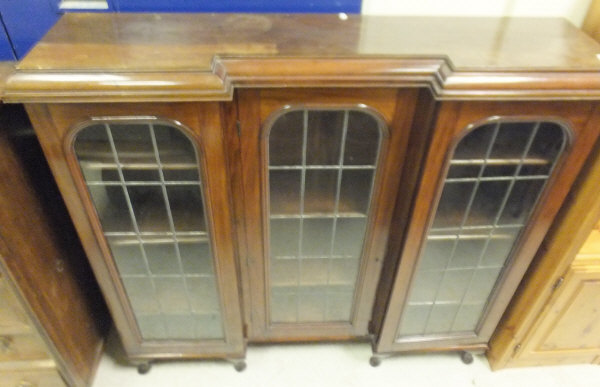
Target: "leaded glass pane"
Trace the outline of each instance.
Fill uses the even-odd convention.
[[[269,160],[268,165],[269,187],[269,254],[270,318],[273,323],[324,322],[349,322],[366,229],[381,138],[381,122],[372,115],[362,110],[305,109],[286,112],[278,117],[270,128],[268,140]]]
[[[409,337],[442,334],[475,333],[497,283],[510,259],[513,248],[517,243],[566,143],[565,128],[553,122],[507,122],[500,121],[475,128],[461,140],[454,151],[433,222],[430,228],[410,287],[408,299],[397,332],[397,341]]]
[[[178,128],[157,121],[140,119],[129,123],[109,121],[84,127],[76,136],[74,149],[86,183],[142,336],[146,340],[191,340],[224,338],[218,292],[206,221],[200,176],[194,145]]]

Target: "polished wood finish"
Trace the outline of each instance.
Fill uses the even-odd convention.
[[[13,102],[152,101],[231,100],[235,87],[284,86],[316,87],[320,86],[373,87],[406,86],[430,88],[437,98],[492,99],[497,98],[596,98],[600,96],[600,63],[596,56],[600,49],[596,43],[562,19],[508,18],[465,18],[350,16],[345,20],[335,15],[159,14],[66,14],[18,66],[16,73],[9,78],[4,99]]]
[[[15,62],[1,62],[0,60],[0,100],[3,95],[6,82],[9,76],[14,72],[15,68]]]
[[[215,53],[223,56],[332,57],[352,57],[370,55],[403,56],[448,56],[457,69],[571,68],[589,69],[598,67],[594,49],[572,25],[562,19],[534,18],[494,18],[392,17],[348,15],[347,21],[334,15],[264,14],[126,14],[68,14],[55,26],[19,65],[18,69],[29,70],[51,69],[70,70],[80,69],[173,71],[180,70],[210,70]],[[75,57],[60,56],[57,48],[78,53]],[[565,46],[562,42],[574,42],[575,46]],[[540,41],[557,42],[543,45]],[[445,46],[439,46],[442,38]]]
[[[581,29],[597,41],[600,41],[600,1],[596,0],[592,0],[590,4],[585,18]]]
[[[7,326],[2,326],[9,349],[0,356],[0,361],[26,361],[31,368],[26,371],[0,367],[0,375],[4,372],[19,374],[24,381],[24,373],[34,378],[40,370],[36,362],[44,360],[48,363],[53,363],[67,383],[72,386],[85,386],[91,383],[102,350],[107,317],[102,301],[94,292],[96,286],[87,267],[86,258],[77,243],[70,240],[68,235],[61,235],[58,230],[68,232],[71,228],[58,217],[62,204],[59,196],[51,197],[52,187],[35,180],[26,168],[27,161],[9,137],[13,124],[27,125],[14,120],[17,111],[0,106],[0,114],[10,113],[11,117],[4,116],[0,128],[0,147],[2,155],[0,159],[0,222],[2,229],[0,236],[0,270],[5,273],[4,286],[14,289],[27,317],[18,312]],[[38,173],[35,178],[43,177],[43,165],[34,165]],[[31,147],[25,151],[29,157],[36,152]],[[53,200],[52,209],[47,208],[49,196]],[[52,374],[60,381],[59,375],[55,369]],[[8,317],[2,309],[2,321]],[[34,187],[45,190],[38,193]],[[40,162],[40,158],[28,161]],[[37,335],[39,331],[43,341]]]
[[[28,105],[28,111],[54,175],[64,197],[84,247],[106,298],[127,353],[132,359],[182,357],[241,357],[244,352],[238,285],[234,257],[234,241],[228,177],[224,143],[221,133],[222,124],[219,103],[186,103],[182,104],[140,105],[127,104],[111,105]],[[113,117],[118,116],[150,116],[167,117],[180,123],[188,129],[198,149],[207,213],[207,221],[210,232],[222,312],[225,340],[183,341],[162,342],[142,340],[135,318],[128,304],[123,286],[118,279],[118,273],[87,190],[72,149],[74,136],[79,126],[93,117]]]
[[[375,346],[376,352],[383,352],[451,346],[455,347],[487,342],[520,281],[576,176],[598,136],[597,127],[600,123],[600,108],[596,103],[574,102],[554,102],[521,104],[506,102],[445,102],[441,105],[431,140],[428,146],[424,169],[420,179],[404,245],[399,257],[400,263],[391,294],[381,332]],[[532,217],[528,226],[499,286],[486,310],[484,319],[475,336],[444,337],[396,343],[396,332],[416,264],[421,252],[424,236],[435,212],[436,204],[441,194],[441,181],[445,175],[449,153],[468,128],[476,123],[483,122],[491,116],[508,117],[529,117],[534,120],[540,117],[561,117],[572,131],[575,140],[569,146]]]
[[[573,321],[574,316],[579,323],[591,323],[596,315],[595,308],[597,304],[597,282],[600,278],[597,269],[600,247],[598,243],[598,230],[600,218],[600,199],[598,195],[598,183],[600,179],[600,142],[596,147],[592,157],[573,190],[568,201],[561,211],[559,218],[545,240],[516,296],[490,342],[488,358],[493,369],[526,365],[555,364],[577,362],[595,362],[599,349],[586,349],[590,344],[598,342],[598,335],[581,335],[576,324],[571,327],[564,326],[564,321]],[[569,338],[570,343],[555,346],[555,352],[546,350],[550,339],[557,336],[561,338]],[[559,288],[555,286],[562,276],[563,282]],[[570,302],[574,306],[569,309]],[[596,289],[590,294],[590,289]]]

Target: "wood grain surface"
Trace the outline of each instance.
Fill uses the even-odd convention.
[[[235,87],[288,86],[314,87],[323,86],[366,87],[415,86],[430,88],[436,98],[486,99],[495,98],[598,98],[600,94],[600,46],[589,37],[562,19],[534,18],[469,18],[350,16],[345,21],[334,15],[166,14],[67,14],[24,59],[7,81],[5,99],[12,102],[153,101],[231,100]]]

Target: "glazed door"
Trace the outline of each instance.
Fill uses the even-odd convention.
[[[392,90],[363,90],[352,92],[336,90],[266,90],[261,92],[243,91],[239,92],[241,158],[244,194],[243,203],[245,235],[242,260],[249,297],[246,301],[250,312],[249,340],[264,340],[345,338],[366,335],[378,275],[390,220],[390,207],[398,187],[402,163],[417,97],[416,91],[399,92]]]
[[[242,325],[233,250],[231,217],[219,104],[148,105],[91,105],[30,107],[45,153],[61,157],[49,157],[92,263],[130,357],[225,356],[235,357],[243,354]]]
[[[376,348],[377,353],[415,349],[484,347],[516,288],[597,135],[594,105],[586,103],[517,104],[513,103],[443,103],[425,161],[405,243],[400,249],[399,266]]]

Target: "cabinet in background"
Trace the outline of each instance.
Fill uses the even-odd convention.
[[[80,244],[73,235],[73,228],[26,116],[21,106],[0,105],[0,209],[0,333],[0,386],[62,386],[83,387],[91,384],[101,356],[109,318]]]
[[[518,295],[513,301],[490,343],[488,357],[493,370],[509,367],[579,363],[598,363],[600,359],[600,333],[598,329],[598,310],[600,290],[598,286],[600,278],[600,203],[598,192],[600,177],[600,155],[596,146],[596,152],[572,192],[557,221],[539,251]]]

